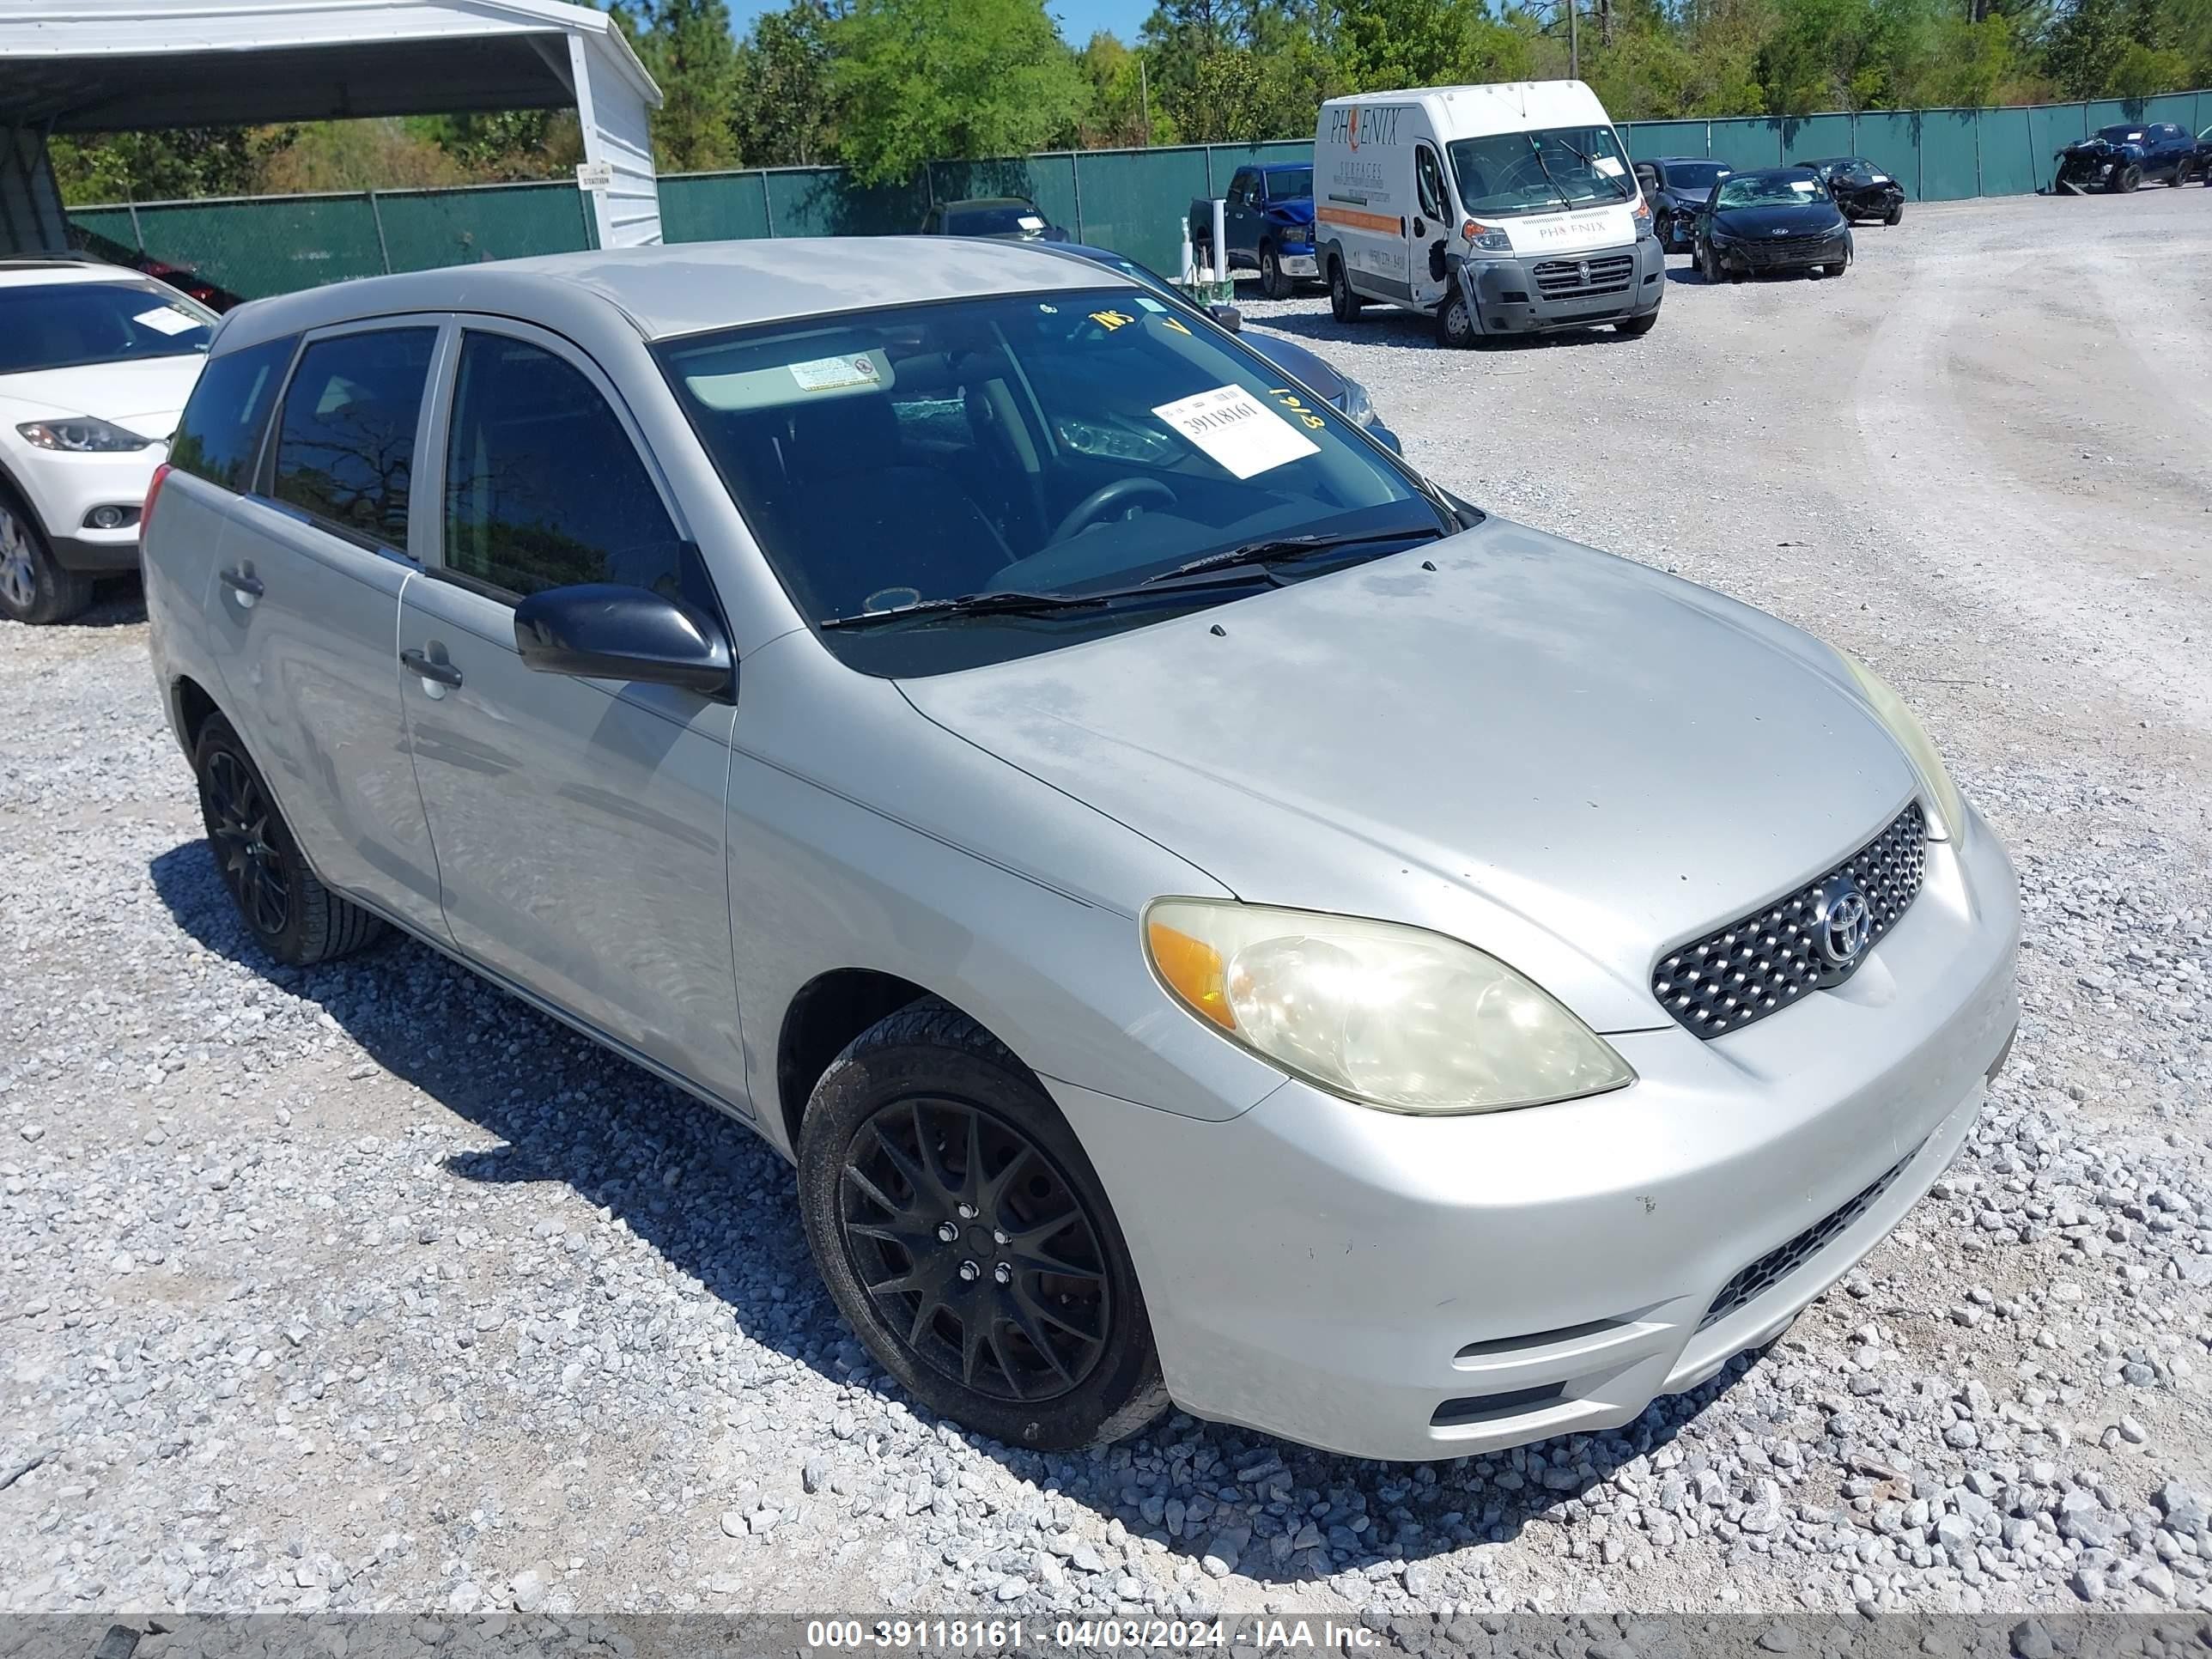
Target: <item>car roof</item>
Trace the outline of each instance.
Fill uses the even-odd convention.
[[[1753,179],[1765,177],[1784,177],[1808,173],[1811,170],[1811,164],[1792,164],[1769,167],[1737,170],[1731,176],[1735,179]]]
[[[473,311],[533,321],[561,331],[564,321],[613,311],[647,340],[882,307],[984,295],[1134,285],[1106,267],[1076,264],[1019,245],[945,237],[768,239],[615,249],[506,260],[353,281],[248,303],[228,314],[217,349],[226,350],[299,331],[356,319],[421,312]]]
[[[1671,166],[1688,163],[1716,165],[1733,170],[1732,165],[1720,159],[1709,156],[1678,155],[1642,158],[1647,161],[1662,166]]]
[[[0,256],[0,286],[30,286],[93,282],[128,282],[147,286],[152,279],[130,268],[70,256]]]
[[[971,208],[1033,208],[1035,204],[1024,197],[995,197],[964,198],[940,204],[946,210]]]

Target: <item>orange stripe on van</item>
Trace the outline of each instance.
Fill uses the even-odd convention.
[[[1403,234],[1403,221],[1397,217],[1334,206],[1317,207],[1316,218],[1321,222],[1342,227],[1396,234]]]

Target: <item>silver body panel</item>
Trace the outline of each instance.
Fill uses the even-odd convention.
[[[1917,790],[1915,771],[1826,647],[1710,592],[1496,519],[1445,543],[1094,641],[961,673],[893,682],[842,666],[793,608],[659,374],[647,338],[801,304],[787,244],[495,265],[341,286],[232,313],[216,349],[391,312],[443,309],[447,328],[417,453],[416,489],[432,501],[454,330],[533,325],[606,387],[715,582],[738,662],[735,702],[523,671],[505,604],[443,577],[434,514],[420,510],[406,556],[353,549],[275,507],[178,477],[167,484],[146,550],[156,676],[181,733],[189,681],[234,721],[322,878],[513,989],[744,1119],[788,1155],[794,1107],[777,1060],[792,1008],[822,975],[866,969],[945,997],[990,1030],[1041,1078],[1102,1176],[1134,1256],[1170,1389],[1184,1408],[1362,1455],[1432,1458],[1623,1421],[1776,1331],[1888,1229],[1951,1158],[2015,1021],[2016,884],[2002,849],[1978,817],[1929,852],[1926,887],[1855,977],[1751,1027],[1704,1042],[1668,1018],[1649,982],[1659,955],[1826,870],[1889,822]],[[1467,939],[1532,976],[1614,1044],[1638,1079],[1611,1095],[1528,1110],[1437,1119],[1370,1111],[1294,1081],[1194,1018],[1161,989],[1141,953],[1138,916],[1164,895],[1228,897],[1398,920]],[[1117,281],[1049,254],[948,240],[878,245],[804,307]],[[1698,1328],[1721,1285],[1898,1168],[1876,1199],[1737,1311]],[[464,675],[440,696],[398,665],[398,648],[430,649]],[[1445,1401],[1504,1394],[1540,1401],[1437,1426]],[[251,558],[267,596],[243,615],[216,574]]]

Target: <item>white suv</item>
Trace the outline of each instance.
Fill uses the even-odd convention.
[[[140,513],[148,485],[205,360],[214,314],[152,278],[120,267],[53,256],[0,259],[0,617],[32,624],[65,620],[87,606],[95,576],[137,568]]]

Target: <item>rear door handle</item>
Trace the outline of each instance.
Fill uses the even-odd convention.
[[[426,690],[433,698],[441,696],[446,688],[458,687],[464,682],[461,672],[451,663],[433,660],[420,650],[407,648],[398,653],[401,664],[424,681]]]
[[[219,573],[222,582],[237,595],[241,608],[250,609],[264,592],[264,583],[249,571],[224,569]]]

